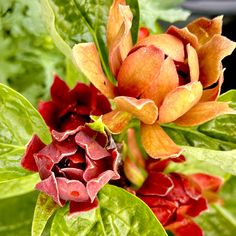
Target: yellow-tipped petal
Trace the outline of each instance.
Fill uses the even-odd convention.
[[[141,124],[141,137],[143,146],[146,151],[151,157],[155,159],[162,158],[177,157],[181,154],[183,150],[173,142],[170,138],[160,126],[160,125],[156,123],[152,125]]]
[[[146,37],[137,43],[135,47],[146,46],[153,45],[158,48],[162,50],[166,55],[171,57],[173,60],[181,62],[184,62],[184,46],[182,41],[176,37],[172,35],[168,34],[160,34],[158,35],[153,35]]]
[[[73,56],[75,62],[78,67],[82,72],[97,89],[101,91],[101,93],[102,93],[109,98],[113,98],[115,96],[114,93],[114,87],[104,74],[102,69],[99,57],[96,47],[94,43],[81,43],[75,45],[72,50]]]
[[[112,73],[116,76],[119,70],[120,66],[122,62],[125,58],[132,47],[132,39],[130,30],[132,25],[132,13],[129,7],[125,5],[125,1],[123,0],[115,0],[112,5],[110,9],[108,20],[107,29],[107,43],[109,51],[109,62]]]
[[[161,106],[160,105],[167,94],[178,86],[179,80],[175,65],[173,60],[169,57],[167,57],[163,63],[160,72],[159,76],[156,76],[151,85],[146,89],[142,95],[142,98],[148,98],[154,101],[157,106]]]
[[[132,114],[133,115],[140,120],[146,124],[153,124],[156,120],[158,116],[158,109],[153,101],[149,99],[136,99],[132,97],[121,96],[114,98],[114,101],[118,110],[125,111]]]
[[[199,67],[198,56],[196,51],[189,43],[186,48],[187,49],[188,61],[189,68],[190,72],[190,81],[193,82],[198,81],[199,79]]]
[[[224,58],[232,53],[236,46],[236,43],[220,35],[214,35],[211,40],[210,40],[205,44],[198,50],[198,54],[200,69],[200,77],[199,79],[203,85],[204,88],[209,86],[215,83],[219,78],[222,72],[222,66],[221,62],[223,58]]]
[[[174,122],[178,125],[185,126],[192,126],[199,125],[212,119],[220,115],[227,114],[236,114],[236,112],[228,106],[228,103],[224,102],[219,102],[211,101],[209,102],[205,102],[199,103],[191,109],[181,117]]]
[[[200,82],[193,82],[186,85],[177,87],[177,88],[168,94],[167,95],[164,100],[159,110],[159,123],[166,123],[171,122],[177,119],[184,114],[197,103],[200,99],[202,95],[202,86]]]
[[[127,126],[132,117],[133,116],[129,113],[122,111],[116,110],[114,110],[106,114],[102,115],[102,120],[105,125],[111,133],[116,134],[118,134],[122,132]]]

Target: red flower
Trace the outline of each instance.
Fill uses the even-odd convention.
[[[177,173],[164,174],[162,172],[165,168],[170,160],[156,161],[150,159],[147,163],[147,169],[149,174],[142,187],[137,192],[137,196],[141,198],[152,210],[156,216],[166,229],[172,231],[177,236],[189,236],[187,235],[202,236],[202,229],[192,220],[192,217],[196,217],[203,211],[207,209],[207,205],[208,199],[206,199],[209,192],[216,193],[219,189],[222,183],[222,180],[216,177],[205,174],[196,174],[188,176],[183,174]]]
[[[84,126],[79,126],[76,129],[64,132],[58,132],[52,129],[52,135],[53,139],[52,143],[46,146],[41,142],[37,136],[34,136],[28,145],[26,152],[22,159],[21,163],[24,168],[33,171],[38,171],[42,181],[36,185],[36,189],[43,192],[52,197],[55,202],[61,206],[65,204],[66,201],[70,201],[70,214],[86,211],[95,208],[98,204],[96,197],[99,190],[107,183],[111,180],[119,179],[119,175],[117,171],[119,156],[115,145],[113,141],[108,139],[105,135],[95,132]]]
[[[110,103],[107,98],[103,95],[92,85],[88,86],[79,82],[71,91],[64,81],[57,76],[55,76],[53,84],[51,88],[51,100],[46,102],[40,102],[39,107],[39,111],[50,128],[61,132],[65,131],[69,129],[71,130],[77,128],[78,126],[90,121],[89,115],[101,115],[111,111]]]

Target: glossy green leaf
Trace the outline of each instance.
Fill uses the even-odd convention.
[[[218,100],[220,101],[229,102],[230,107],[233,107],[231,108],[236,109],[236,90],[230,90],[220,96]]]
[[[45,227],[49,219],[58,208],[59,206],[54,202],[52,198],[44,194],[45,193],[40,193],[37,200],[35,209],[34,214],[32,226],[32,230],[31,235],[34,236],[39,236],[42,234]]]
[[[5,236],[27,236],[31,234],[31,226],[33,215],[35,205],[37,197],[37,192],[35,191],[21,196],[5,199],[0,201],[0,235]]]
[[[41,0],[42,9],[46,25],[57,47],[69,58],[71,58],[71,49],[75,43],[95,41],[101,60],[104,71],[110,80],[114,80],[113,79],[108,66],[108,60],[106,44],[106,27],[109,9],[112,3],[112,0],[99,0],[101,1],[89,0],[85,1],[73,0],[64,1],[60,0]],[[134,21],[132,29],[133,39],[137,39],[139,19],[139,12],[137,0],[130,0],[129,3],[134,15]]]
[[[122,189],[111,185],[106,185],[99,193],[99,207],[95,210],[90,211],[82,214],[69,220],[67,216],[68,212],[68,208],[62,208],[57,211],[52,224],[51,235],[65,236],[64,235],[84,236],[88,235],[93,236],[137,236],[141,235],[150,236],[156,235],[161,236],[168,236],[152,212],[142,201],[133,195]]]

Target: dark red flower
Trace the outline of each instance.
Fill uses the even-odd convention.
[[[148,176],[141,188],[137,192],[137,196],[141,198],[152,210],[156,216],[166,229],[170,230],[177,236],[188,236],[186,235],[202,236],[202,230],[192,219],[192,217],[196,217],[203,211],[207,209],[208,200],[213,201],[212,194],[216,197],[216,193],[222,184],[222,180],[216,177],[200,173],[192,175],[186,175],[178,173],[174,173],[164,174],[163,171],[170,161],[175,161],[178,159],[169,159],[160,161],[156,160],[148,160],[147,163],[146,168],[148,172]],[[180,162],[184,161],[184,157],[181,157]],[[210,199],[207,199],[209,195]]]
[[[46,102],[39,102],[39,111],[43,117],[45,121],[51,130],[56,130],[62,132],[68,130],[72,130],[85,123],[90,121],[90,115],[101,115],[111,111],[110,103],[107,98],[103,95],[92,85],[88,86],[79,82],[71,91],[64,81],[55,75],[53,84],[51,88],[51,100]]]
[[[84,126],[79,126],[75,129],[64,132],[58,132],[52,129],[52,136],[53,140],[51,144],[45,145],[41,142],[37,136],[33,136],[22,159],[21,163],[24,168],[33,171],[38,171],[42,181],[36,185],[36,189],[43,192],[52,197],[55,202],[61,206],[65,204],[66,201],[70,201],[70,214],[86,211],[95,208],[98,204],[96,197],[99,190],[107,183],[111,180],[119,179],[119,175],[117,171],[119,159],[119,154],[114,143],[110,137],[109,139],[103,134],[94,131]]]

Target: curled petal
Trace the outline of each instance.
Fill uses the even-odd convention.
[[[92,203],[90,200],[83,202],[76,202],[72,201],[70,202],[70,206],[69,213],[70,211],[68,218],[70,219],[84,212],[90,211],[91,210],[97,208],[99,204],[97,199],[95,199]]]
[[[158,35],[152,35],[148,37],[145,38],[137,43],[135,47],[146,46],[154,45],[156,47],[163,51],[166,55],[172,58],[173,60],[181,62],[184,62],[184,46],[181,40],[174,36],[169,34],[160,34]]]
[[[149,99],[136,99],[132,97],[121,96],[114,98],[114,101],[118,110],[126,111],[126,112],[130,113],[142,121],[143,123],[148,124],[153,124],[156,120],[158,116],[158,109],[153,101]]]
[[[83,183],[78,180],[67,180],[66,178],[58,177],[56,179],[58,187],[59,194],[60,198],[66,201],[68,200],[71,201],[80,202],[87,201],[89,198],[86,188]]]
[[[113,98],[114,96],[114,87],[110,82],[105,76],[102,70],[98,53],[96,47],[94,43],[81,43],[76,45],[75,45],[72,50],[73,55],[75,62],[76,63],[78,67],[96,88],[102,93],[109,98]]]
[[[235,111],[229,107],[227,103],[223,102],[217,102],[212,101],[208,102],[205,102],[199,103],[182,116],[174,122],[178,125],[185,126],[192,126],[199,125],[212,119],[220,115],[227,114],[235,114]]]
[[[37,135],[34,135],[28,144],[24,155],[21,160],[21,166],[28,170],[37,172],[38,171],[38,167],[36,164],[34,157],[34,153],[36,153],[41,150],[41,149],[45,147],[45,144],[41,141]]]
[[[150,86],[144,92],[141,97],[144,98],[148,98],[154,101],[157,106],[161,106],[160,105],[167,94],[178,86],[179,80],[175,65],[173,60],[169,57],[163,62],[159,75],[157,75]]]
[[[200,82],[193,82],[186,85],[177,87],[177,88],[168,94],[167,95],[164,100],[159,110],[159,123],[166,123],[174,121],[183,115],[199,101],[202,95],[202,86]]]
[[[188,206],[185,213],[190,216],[192,217],[196,217],[199,216],[200,213],[208,209],[208,206],[207,206],[209,202],[207,202],[205,198],[202,197],[192,203],[189,207]]]
[[[75,129],[71,130],[67,130],[64,132],[59,132],[55,130],[53,130],[51,131],[53,138],[59,142],[61,142],[65,140],[70,136],[75,134],[79,132],[79,131],[84,129],[84,126],[79,126]]]
[[[160,172],[155,172],[153,171],[149,173],[148,177],[143,185],[138,191],[139,194],[144,195],[166,196],[171,190],[174,186],[172,180],[166,175]]]
[[[164,60],[164,55],[162,51],[151,44],[150,46],[145,47],[141,47],[136,50],[130,54],[128,56],[123,62],[118,75],[118,82],[119,92],[123,95],[134,97],[138,97],[149,87],[150,87],[155,77],[159,74],[161,66]],[[145,66],[143,65],[145,61]]]
[[[214,35],[211,39],[198,50],[198,54],[200,69],[200,76],[199,80],[200,80],[204,88],[209,86],[215,83],[219,78],[222,72],[222,67],[221,63],[222,59],[231,54],[235,48],[236,47],[236,43],[220,35]]]
[[[219,16],[211,20],[206,18],[199,18],[192,22],[187,25],[188,30],[192,33],[197,36],[199,43],[202,45],[209,41],[215,34],[221,34],[222,30],[222,22],[223,16]]]
[[[189,31],[187,27],[180,29],[175,26],[170,26],[167,31],[167,34],[170,34],[178,38],[186,45],[190,43],[192,47],[196,48],[197,50],[198,46],[198,39],[194,34]]]
[[[156,123],[152,125],[141,124],[141,137],[143,146],[146,151],[152,158],[156,159],[160,158],[177,157],[181,154],[183,150],[175,144],[159,125],[159,124]]]
[[[102,120],[111,133],[116,134],[121,133],[127,126],[132,117],[133,116],[129,113],[123,111],[115,110],[114,110],[102,116]]]
[[[97,143],[94,139],[87,135],[84,131],[80,131],[75,137],[75,140],[78,145],[82,148],[85,149],[87,155],[93,160],[98,160],[108,156],[110,156],[110,154],[107,150]]]
[[[186,48],[187,49],[188,61],[189,68],[190,72],[190,81],[193,82],[198,81],[199,79],[199,67],[198,56],[196,51],[189,43]]]
[[[130,6],[125,6],[125,1],[119,0],[115,0],[117,1],[114,1],[112,6],[110,9],[107,28],[107,40],[109,51],[109,62],[111,70],[114,75],[118,75],[117,74],[122,63],[125,58],[132,47],[132,39],[130,29],[131,29],[132,21],[132,13],[129,7]],[[122,3],[124,4],[119,4]]]
[[[83,181],[83,175],[84,171],[81,169],[69,167],[70,168],[62,168],[61,170],[65,175],[68,179],[79,180],[79,181]]]
[[[54,163],[52,159],[46,155],[41,155],[43,154],[36,153],[34,156],[36,164],[38,168],[39,176],[40,174],[41,179],[45,179],[49,177],[52,173],[52,169],[54,165]]]
[[[62,207],[65,203],[65,201],[60,199],[59,194],[57,182],[55,176],[53,172],[47,179],[43,180],[37,184],[35,188],[40,191],[43,192],[48,195],[52,197],[55,202]]]

